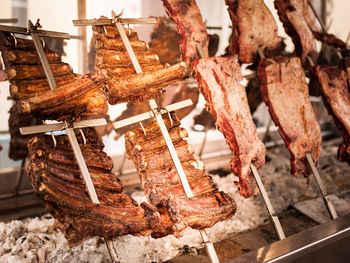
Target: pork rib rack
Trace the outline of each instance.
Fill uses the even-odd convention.
[[[309,153],[316,165],[320,154],[322,138],[320,128],[313,111],[309,96],[308,86],[305,79],[305,75],[299,57],[290,58],[286,57],[275,57],[270,59],[262,59],[259,64],[258,73],[262,97],[267,106],[272,119],[279,129],[279,132],[287,147],[291,155],[291,172],[295,177],[299,174],[307,176],[312,172],[306,158],[306,153]]]
[[[5,64],[5,68],[10,80],[10,92],[13,99],[21,101],[18,104],[19,108],[22,113],[30,113],[34,116],[41,119],[52,119],[56,120],[67,119],[78,119],[89,116],[106,114],[107,109],[107,100],[105,88],[105,80],[103,76],[99,74],[87,75],[77,75],[73,73],[70,65],[62,62],[57,54],[46,48],[45,52],[58,87],[57,89],[51,91],[32,40],[22,39],[18,38],[14,40],[11,35],[0,33],[0,41],[3,60]]]
[[[93,32],[96,37],[95,47],[97,52],[96,59],[96,69],[104,74],[107,80],[109,91],[109,104],[115,104],[125,102],[139,102],[148,100],[155,97],[160,94],[167,85],[178,81],[187,78],[188,74],[186,63],[178,63],[171,66],[162,65],[159,61],[158,56],[150,51],[146,43],[139,40],[136,31],[125,29],[126,34],[127,34],[143,72],[140,74],[136,74],[134,68],[122,41],[116,26],[93,26]]]
[[[162,223],[162,228],[160,228],[152,234],[155,237],[160,237],[171,233],[177,236],[181,236],[181,232],[187,226],[197,229],[202,229],[211,227],[218,222],[230,218],[235,212],[236,206],[230,195],[218,190],[217,186],[212,177],[206,174],[202,163],[193,156],[194,151],[184,138],[188,137],[186,130],[179,127],[180,123],[175,115],[172,114],[173,123],[172,127],[168,117],[163,116],[166,125],[175,148],[188,180],[194,196],[193,198],[187,198],[172,160],[170,154],[157,123],[154,122],[145,127],[146,136],[142,129],[135,129],[126,133],[125,138],[126,152],[135,164],[146,195],[151,204],[156,205],[162,217],[169,216],[168,224]]]
[[[178,31],[181,37],[180,45],[181,53],[182,53],[181,60],[185,62],[191,62],[198,58],[199,58],[197,51],[197,42],[201,48],[203,52],[204,57],[208,57],[208,48],[209,42],[206,27],[202,20],[199,8],[196,4],[195,0],[162,0],[165,9],[169,17],[173,19],[176,25]]]
[[[140,206],[131,198],[124,194],[121,183],[112,172],[113,166],[112,160],[103,150],[104,146],[93,128],[83,129],[87,139],[85,146],[80,135],[76,135],[99,199],[101,204],[92,203],[85,188],[78,165],[66,135],[56,136],[57,145],[55,149],[51,136],[43,135],[32,138],[28,144],[29,154],[26,170],[32,184],[38,196],[45,201],[51,213],[55,216],[58,226],[63,232],[70,245],[74,246],[79,244],[86,239],[96,236],[101,236],[109,238],[127,234],[140,235],[149,235],[159,222],[159,216],[155,208],[144,203]]]
[[[232,33],[230,41],[230,54],[238,54],[239,61],[243,63],[251,63],[255,62],[259,59],[258,52],[258,48],[262,49],[266,56],[269,56],[269,51],[272,51],[277,48],[278,42],[278,30],[277,25],[271,13],[265,4],[263,0],[247,0],[243,1],[237,0],[225,0],[227,6],[228,4],[228,9],[232,22]]]
[[[240,194],[245,197],[250,197],[258,194],[258,190],[254,178],[251,173],[250,164],[253,163],[258,169],[264,165],[266,151],[265,147],[258,137],[255,125],[254,125],[250,111],[244,86],[239,83],[242,79],[239,63],[236,56],[231,56],[227,57],[215,57],[196,60],[193,64],[196,78],[201,92],[204,96],[207,102],[206,107],[215,119],[217,128],[222,132],[226,139],[226,141],[234,155],[231,161],[231,168],[234,174],[239,177],[239,182],[235,182],[238,186]]]
[[[315,70],[323,100],[326,107],[329,113],[333,118],[337,126],[342,133],[344,141],[344,144],[339,146],[338,152],[338,156],[339,160],[348,162],[350,164],[350,94],[349,90],[347,73],[341,69],[336,67],[324,66],[317,66]]]

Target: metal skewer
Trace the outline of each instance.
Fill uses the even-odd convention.
[[[14,195],[17,196],[18,196],[19,192],[19,190],[22,180],[24,172],[25,165],[26,161],[26,158],[25,158],[21,160],[21,164],[16,177],[16,182],[14,191]]]
[[[275,212],[271,202],[269,198],[260,176],[254,164],[252,163],[251,162],[250,167],[252,172],[263,199],[266,207],[270,216],[273,226],[277,235],[280,240],[285,239],[286,237],[278,217]],[[268,125],[264,134],[264,136],[263,140],[265,140],[268,136],[271,123],[271,117],[270,117]],[[258,54],[261,59],[262,59],[266,58],[261,48],[258,48]]]
[[[265,204],[271,219],[271,221],[279,239],[281,240],[286,238],[282,227],[280,223],[279,219],[274,210],[265,188],[261,180],[261,178],[254,164],[250,163],[252,164],[250,166],[256,182],[257,184]]]
[[[149,100],[149,105],[151,109],[154,113],[155,117],[166,143],[182,184],[186,195],[189,199],[190,198],[194,197],[193,193],[189,185],[187,178],[180,161],[167,129],[165,124],[161,115],[157,109],[158,107],[155,99]],[[119,17],[112,11],[113,20],[115,24],[118,29],[119,33],[134,67],[137,74],[143,73],[142,70],[124,30],[121,22],[119,22]],[[200,233],[206,248],[209,257],[211,262],[214,263],[219,262],[215,249],[213,245],[209,240],[208,236],[205,230],[200,230]]]
[[[87,190],[89,196],[92,202],[96,204],[100,203],[95,189],[83,156],[77,140],[76,136],[72,127],[68,127],[68,123],[64,123],[69,141],[73,150],[73,152],[84,180]],[[31,35],[41,62],[51,90],[55,89],[57,86],[52,72],[45,53],[40,40],[39,35],[36,31],[40,26],[39,22],[38,20],[35,26],[29,19],[28,24],[28,31]],[[113,262],[119,262],[119,260],[113,245],[113,241],[105,239],[106,244],[110,257]]]
[[[309,164],[313,173],[323,198],[325,204],[332,220],[338,218],[338,216],[333,204],[329,198],[329,196],[323,183],[317,168],[316,167],[310,154],[311,153],[306,153],[306,157]]]
[[[0,23],[17,23],[18,21],[18,19],[16,18],[10,18],[8,19],[0,19]]]
[[[319,23],[324,33],[327,33],[327,29],[325,25],[319,16],[315,9],[313,5],[310,1],[311,0],[308,0],[308,4],[310,7],[315,16]]]

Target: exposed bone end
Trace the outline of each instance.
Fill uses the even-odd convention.
[[[191,161],[190,164],[195,168],[199,170],[204,170],[204,165],[200,160],[196,159],[195,161]]]
[[[45,190],[46,187],[45,187],[44,183],[42,183],[39,188],[39,190],[40,192]]]
[[[11,68],[10,67],[7,71],[7,72],[9,79],[12,79],[16,77],[17,73],[15,69]]]
[[[137,151],[141,151],[142,149],[141,145],[137,144],[135,147],[135,148]]]
[[[146,169],[148,165],[147,162],[143,161],[142,160],[141,167],[143,167],[143,170],[147,170]]]
[[[19,87],[17,85],[11,84],[10,85],[10,93],[14,94],[19,92]]]
[[[52,159],[52,153],[49,153],[48,158],[48,159]]]
[[[15,56],[14,52],[8,51],[10,52],[7,52],[6,56],[7,60],[11,62],[16,60],[16,54]]]
[[[182,128],[180,131],[179,136],[180,134],[181,138],[185,138],[188,137],[188,132],[184,129]]]
[[[193,147],[190,145],[187,146],[188,151],[192,154],[194,154],[194,152],[195,152]]]
[[[104,44],[102,40],[96,40],[95,44],[95,48],[98,49],[99,49],[103,48]]]
[[[43,155],[43,151],[42,150],[38,150],[36,153],[38,157],[41,157]]]
[[[29,102],[25,101],[21,101],[17,104],[19,105],[19,109],[21,113],[31,113],[31,107]]]

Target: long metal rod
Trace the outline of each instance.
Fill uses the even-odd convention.
[[[319,16],[315,9],[313,5],[310,1],[311,0],[308,0],[308,4],[310,7],[316,18],[321,26],[322,29],[324,33],[327,33],[327,29],[325,25]]]
[[[57,131],[61,131],[67,128],[67,124],[63,122],[61,123],[55,123],[51,124],[37,125],[22,127],[19,129],[21,134],[24,135],[40,133]],[[107,124],[107,122],[105,118],[100,118],[98,119],[94,119],[84,120],[77,122],[73,123],[73,128],[75,129],[79,129],[94,126],[103,126]]]
[[[16,18],[11,18],[9,19],[0,19],[0,23],[17,23],[18,21],[18,19]]]
[[[154,115],[152,111],[148,112],[147,112],[133,116],[129,118],[118,121],[113,123],[113,127],[116,129],[135,123],[154,117]],[[179,102],[166,106],[164,112],[161,108],[160,113],[161,114],[165,114],[163,113],[170,112],[179,109],[189,106],[193,104],[191,100],[192,99],[189,99]]]
[[[53,31],[43,30],[37,30],[36,28],[35,32],[41,37],[52,37],[57,38],[70,39],[70,35],[67,33]],[[26,35],[30,35],[30,33],[27,29],[27,28],[22,27],[10,26],[4,25],[0,25],[0,31],[2,31],[20,34]]]
[[[155,116],[160,129],[166,143],[175,166],[186,195],[188,198],[192,198],[194,196],[188,182],[187,178],[180,161],[167,129],[163,119],[161,115],[157,111],[158,106],[155,100],[151,99],[149,103],[150,108],[155,112]],[[123,26],[120,22],[116,22],[116,25],[120,34],[122,40],[124,44],[137,74],[142,73],[142,70],[124,30]],[[219,260],[214,247],[212,243],[210,242],[206,232],[201,229],[200,233],[204,243],[209,258],[212,263],[218,263]]]
[[[271,218],[272,223],[279,239],[281,240],[286,238],[284,232],[277,215],[276,214],[270,200],[268,196],[265,188],[262,182],[259,174],[254,164],[251,163],[250,168],[251,166],[251,169],[260,191],[269,214]]]
[[[112,19],[81,19],[77,20],[73,20],[74,27],[75,26],[81,26],[100,25],[110,25],[114,23],[114,20]],[[119,21],[122,24],[153,24],[157,23],[157,22],[156,18],[120,18]]]
[[[31,34],[32,38],[38,54],[40,60],[43,67],[44,72],[48,80],[50,89],[52,90],[56,88],[57,88],[56,82],[55,80],[52,72],[47,58],[41,43],[41,40],[37,33],[36,33],[32,31]]]
[[[14,195],[17,196],[18,196],[19,192],[19,190],[22,180],[24,172],[25,165],[26,161],[26,158],[24,158],[23,160],[22,158],[21,164],[16,177],[16,182],[14,190]]]
[[[325,187],[319,173],[317,168],[316,167],[310,154],[311,153],[306,153],[306,157],[309,164],[313,173],[323,198],[325,204],[330,215],[331,219],[335,219],[339,217],[338,216],[333,204],[329,198],[329,195],[328,195]]]
[[[74,155],[78,164],[88,191],[89,196],[93,203],[99,204],[100,203],[98,198],[87,167],[76,137],[73,128],[67,128],[66,130],[68,138],[73,150]]]
[[[66,128],[67,135],[80,170],[82,174],[87,190],[89,196],[92,202],[96,204],[100,203],[94,186],[90,175],[83,156],[75,134],[73,128]],[[51,90],[55,89],[57,86],[53,75],[46,56],[37,33],[31,32],[32,37],[37,51],[41,62]],[[113,241],[105,239],[105,241],[111,260],[116,263],[119,262],[119,259],[113,244]],[[65,126],[69,126],[66,123]],[[32,23],[30,22],[30,23],[32,27]]]

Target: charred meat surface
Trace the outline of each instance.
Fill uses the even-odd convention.
[[[348,78],[346,72],[342,70],[337,67],[323,66],[317,66],[315,71],[324,103],[329,113],[333,118],[337,126],[342,133],[344,141],[344,144],[339,146],[338,153],[338,157],[341,161],[345,161],[350,164],[350,95],[348,83]]]
[[[182,235],[182,231],[187,226],[197,229],[201,229],[212,227],[215,223],[230,218],[235,212],[236,206],[231,197],[227,194],[218,190],[217,186],[212,177],[206,174],[202,163],[193,156],[194,150],[186,141],[187,133],[185,129],[179,127],[180,123],[175,115],[172,113],[172,122],[164,115],[164,120],[184,170],[190,186],[194,195],[194,198],[187,198],[166,144],[156,121],[145,127],[146,136],[141,128],[130,131],[126,133],[125,138],[126,151],[129,157],[134,163],[136,167],[146,195],[151,204],[156,206],[161,214],[166,214],[170,219],[169,226],[165,227],[161,222],[159,229],[154,231],[153,236],[160,237],[169,234],[173,234],[178,237]]]
[[[314,114],[310,100],[308,86],[306,82],[304,71],[302,67],[300,59],[297,57],[290,58],[286,57],[277,57],[270,59],[262,59],[259,64],[258,73],[262,97],[267,106],[272,119],[279,129],[279,132],[285,143],[291,155],[291,173],[295,176],[302,174],[307,177],[312,172],[306,158],[306,153],[310,153],[315,164],[317,164],[320,154],[322,139],[320,127]]]
[[[278,30],[277,25],[271,13],[265,4],[263,0],[246,0],[242,1],[238,0],[225,0],[227,6],[228,4],[228,9],[232,22],[232,33],[230,41],[230,54],[234,55],[238,54],[239,61],[242,63],[250,63],[255,62],[259,59],[258,52],[259,47],[268,57],[270,52],[277,48],[279,42],[278,39]]]
[[[191,62],[200,57],[197,52],[197,45],[198,43],[203,52],[204,57],[208,57],[208,48],[209,42],[206,27],[202,20],[199,8],[196,4],[195,0],[162,0],[165,9],[170,18],[174,20],[178,31],[181,37],[180,46],[182,57],[181,55],[181,60],[185,62]]]
[[[84,145],[81,135],[76,135],[101,204],[92,203],[85,188],[77,163],[69,144],[67,135],[56,136],[57,146],[54,147],[51,136],[41,135],[30,140],[28,145],[29,155],[26,169],[32,185],[38,196],[45,201],[51,213],[55,216],[58,226],[63,232],[70,246],[75,246],[87,239],[96,236],[111,238],[126,234],[141,235],[149,235],[159,222],[159,216],[154,207],[143,203],[139,206],[133,199],[124,194],[121,183],[112,172],[113,166],[112,160],[103,150],[104,146],[93,128],[83,129],[88,142]]]
[[[194,62],[194,69],[196,78],[201,92],[204,96],[207,102],[206,107],[215,119],[217,129],[222,132],[226,139],[226,141],[234,155],[231,161],[231,168],[234,174],[239,177],[239,182],[235,182],[238,186],[240,194],[245,197],[251,197],[258,194],[258,190],[249,165],[254,164],[258,169],[264,165],[266,148],[258,137],[256,128],[253,122],[248,103],[245,87],[239,83],[243,79],[237,57],[233,56],[227,57],[216,57],[205,59],[200,59]]]

